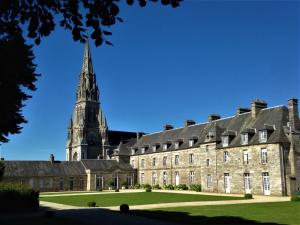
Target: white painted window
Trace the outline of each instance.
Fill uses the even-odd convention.
[[[264,143],[267,142],[267,130],[262,130],[260,131],[259,132],[259,141],[260,143]]]
[[[167,150],[168,148],[168,144],[163,144],[163,150]]]
[[[175,171],[175,184],[176,186],[180,184],[180,178],[179,171]]]
[[[190,140],[189,141],[189,147],[192,147],[194,144],[194,140],[192,139]]]
[[[247,145],[248,143],[248,134],[246,133],[242,134],[241,135],[241,144],[243,145]]]
[[[230,193],[231,191],[231,185],[229,173],[224,173],[224,187],[225,193]]]
[[[153,147],[152,145],[152,151],[155,152],[156,152],[156,148],[157,148],[155,144]]]
[[[210,188],[212,185],[212,177],[209,173],[207,176],[207,188]]]
[[[145,159],[141,159],[141,168],[144,168],[145,166]]]
[[[194,162],[194,155],[195,154],[191,153],[189,155],[189,164],[193,164]]]
[[[153,158],[152,161],[152,166],[154,166],[155,168],[156,164],[156,158]]]
[[[189,183],[192,184],[195,182],[195,175],[194,171],[190,171],[189,174]]]
[[[179,147],[179,142],[175,142],[175,149],[178,149]]]
[[[261,162],[265,164],[266,163],[268,162],[267,151],[268,150],[264,148],[262,149],[261,150]]]
[[[145,152],[145,147],[141,148],[141,153],[144,154]]]
[[[163,173],[163,185],[167,185],[167,177],[168,179],[167,173],[165,170]]]
[[[133,168],[135,165],[135,160],[131,160],[131,164]]]
[[[167,164],[167,156],[164,156],[163,159],[163,166],[166,166]]]
[[[224,157],[222,158],[224,158],[224,162],[227,162],[229,158],[229,156],[228,151],[224,151],[223,155],[224,153]]]
[[[264,195],[270,195],[270,187],[269,174],[268,172],[264,172],[263,174],[262,172],[263,185],[263,189]]]
[[[243,164],[248,164],[249,162],[249,157],[248,150],[243,150]]]
[[[222,146],[224,147],[228,147],[229,141],[229,136],[222,136]]]
[[[246,194],[251,193],[251,189],[252,189],[251,185],[251,181],[250,174],[248,173],[244,173],[244,186],[245,192]]]
[[[135,153],[135,149],[131,149],[131,154],[134,155]]]
[[[175,165],[179,165],[179,155],[175,155]]]
[[[140,183],[143,184],[144,184],[144,177],[145,177],[144,173],[141,173],[140,176]]]
[[[152,185],[156,185],[157,183],[157,176],[156,172],[152,172]]]

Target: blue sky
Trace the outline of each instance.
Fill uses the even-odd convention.
[[[177,127],[181,127],[186,119],[192,119],[198,122],[206,122],[208,114],[217,113],[224,117],[233,115],[239,106],[248,107],[253,99],[259,98],[267,101],[269,106],[287,104],[287,100],[292,97],[299,98],[300,4],[296,1],[184,1],[179,8],[174,9],[153,3],[144,8],[121,5],[120,15],[125,21],[112,27],[113,34],[110,40],[115,46],[104,46],[96,48],[91,42],[93,62],[101,97],[101,105],[107,116],[109,128],[115,130],[154,132],[161,130],[164,124],[169,123]],[[21,134],[10,136],[11,142],[0,146],[2,156],[9,160],[18,159],[31,160],[42,159],[47,160],[51,152],[62,161],[65,157],[66,130],[75,102],[75,93],[79,78],[83,54],[83,45],[71,40],[71,34],[57,27],[54,33],[42,41],[41,45],[34,47],[38,72],[42,74],[37,83],[38,90],[33,93],[33,98],[26,102],[23,112],[29,123],[25,124]]]

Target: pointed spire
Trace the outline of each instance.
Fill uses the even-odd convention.
[[[107,128],[107,123],[106,116],[104,115],[103,122],[103,126],[106,130]]]
[[[73,123],[72,116],[71,116],[68,127],[68,129],[72,129],[73,125]]]
[[[82,73],[89,74],[93,74],[94,72],[93,73],[93,68],[91,56],[89,44],[89,41],[87,37],[85,44],[84,54],[83,61],[82,69]]]

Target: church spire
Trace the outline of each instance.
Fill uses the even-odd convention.
[[[89,44],[89,40],[87,39],[86,38],[85,45],[83,61],[82,69],[81,73],[90,74],[94,74],[92,62],[90,50]]]

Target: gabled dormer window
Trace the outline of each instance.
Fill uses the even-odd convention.
[[[156,152],[157,146],[155,145],[152,146],[152,151],[155,152]]]
[[[224,147],[228,147],[229,143],[229,137],[227,134],[226,136],[222,136],[222,146]]]
[[[190,139],[189,142],[189,147],[192,147],[194,144],[194,139]]]
[[[131,154],[134,155],[135,153],[135,149],[133,147],[131,150]]]
[[[179,142],[177,142],[179,141],[175,142],[174,146],[176,150],[177,149],[179,148]]]
[[[144,154],[145,152],[145,147],[142,147],[141,149],[141,153]]]
[[[259,141],[260,143],[264,143],[267,142],[267,130],[262,130],[260,131],[259,132]]]
[[[167,150],[168,148],[168,144],[164,143],[166,144],[163,144],[163,150]]]
[[[248,133],[244,133],[242,134],[241,135],[241,144],[243,145],[247,145],[248,143]]]

